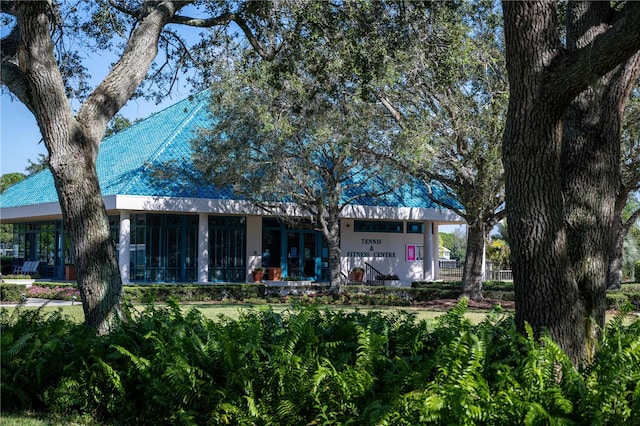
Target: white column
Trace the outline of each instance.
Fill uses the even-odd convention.
[[[439,226],[436,222],[432,222],[432,233],[433,255],[433,277],[434,281],[438,279],[439,275]]]
[[[130,266],[131,262],[130,255],[130,213],[127,211],[121,211],[120,214],[119,237],[119,267],[122,283],[126,284],[130,283]]]
[[[209,237],[208,214],[204,213],[199,213],[198,250],[198,283],[204,283],[208,282],[209,274]]]
[[[433,222],[429,221],[425,221],[424,224],[423,261],[423,279],[426,281],[433,281],[435,278],[434,272],[433,255],[433,245],[432,226]]]

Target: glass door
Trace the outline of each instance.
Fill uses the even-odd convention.
[[[289,231],[287,234],[287,276],[291,278],[302,278],[301,269],[301,262],[300,249],[301,245],[300,238],[300,233],[297,231]]]
[[[315,280],[319,276],[316,266],[317,250],[316,251],[317,242],[316,234],[314,231],[302,230],[289,230],[287,233],[287,277],[298,277],[301,279],[308,279]]]

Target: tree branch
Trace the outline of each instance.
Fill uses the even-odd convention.
[[[18,26],[16,25],[9,34],[0,41],[0,54],[1,58],[0,77],[0,83],[6,85],[10,92],[12,93],[33,112],[33,106],[28,97],[27,87],[27,83],[24,72],[20,67],[18,58],[20,47],[20,43]],[[5,2],[2,2],[3,12],[5,7]]]
[[[376,96],[378,99],[400,127],[403,131],[406,127],[404,121],[404,117],[402,113],[393,105],[389,99],[380,93],[376,94]]]
[[[594,38],[593,42],[582,48],[572,52],[564,52],[556,57],[548,69],[549,73],[546,88],[549,93],[566,93],[568,99],[572,99],[595,81],[625,61],[640,49],[640,31],[638,31],[638,22],[640,22],[640,2],[626,2],[620,18],[606,31]],[[592,58],[598,59],[592,62]]]
[[[206,28],[228,24],[229,23],[237,18],[236,14],[229,12],[217,16],[205,19],[188,17],[189,16],[176,15],[167,23],[173,24],[177,24],[195,27]]]
[[[640,209],[636,209],[631,215],[623,224],[623,228],[624,228],[628,231],[640,218]]]
[[[0,83],[6,85],[10,92],[14,95],[35,115],[35,111],[32,103],[28,95],[27,82],[24,74],[17,64],[6,61],[3,60],[0,67]]]
[[[129,39],[122,55],[105,78],[96,88],[79,110],[77,117],[79,121],[86,123],[92,120],[94,124],[90,130],[97,141],[101,139],[108,122],[122,107],[131,97],[146,75],[152,62],[156,56],[158,48],[158,41],[163,28],[179,8],[183,6],[185,2],[164,1],[155,4],[141,20],[140,24],[134,31]]]

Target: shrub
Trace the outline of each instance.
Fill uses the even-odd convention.
[[[265,287],[261,284],[217,284],[209,285],[177,284],[173,285],[169,284],[161,285],[124,285],[125,299],[130,302],[148,303],[155,302],[165,302],[171,299],[182,301],[242,301],[248,299],[264,298],[265,294]]]
[[[615,310],[619,310],[629,302],[629,297],[622,292],[615,291],[608,291],[606,295],[606,309]]]
[[[7,256],[0,256],[0,273],[3,275],[12,273],[13,269],[13,257]]]
[[[48,299],[65,300],[70,301],[75,299],[80,300],[80,293],[76,285],[63,286],[43,285],[37,284],[39,285],[33,285],[26,290],[26,294],[28,297]]]
[[[0,301],[5,302],[20,302],[23,294],[25,294],[25,285],[17,284],[6,284],[2,283],[4,284],[0,284]]]

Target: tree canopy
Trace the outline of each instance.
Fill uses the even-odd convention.
[[[429,13],[413,14],[410,41],[399,47],[385,69],[393,71],[375,82],[375,89],[382,103],[403,129],[401,142],[395,146],[394,158],[414,176],[431,186],[445,189],[450,197],[431,196],[434,202],[455,212],[466,220],[468,227],[462,294],[475,300],[482,297],[481,289],[483,256],[488,233],[505,215],[505,199],[501,147],[508,95],[508,87],[505,72],[501,19],[492,2],[469,2],[447,8],[436,8]],[[439,37],[437,43],[433,43],[434,31]]]
[[[16,173],[11,173],[3,174],[0,178],[0,192],[4,192],[7,188],[25,179],[26,175],[22,173]]]

